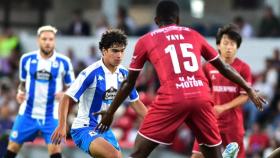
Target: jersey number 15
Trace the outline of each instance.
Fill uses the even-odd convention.
[[[183,62],[184,68],[186,71],[193,72],[197,71],[199,67],[198,66],[198,62],[196,57],[194,53],[188,50],[189,49],[193,49],[193,45],[189,43],[181,43],[180,45],[182,56],[185,58],[190,58],[191,60],[191,64],[190,61],[185,61]],[[172,45],[168,45],[165,49],[165,53],[170,53],[171,58],[173,67],[175,74],[177,74],[181,73],[181,69],[180,67],[178,58],[176,49],[174,44],[170,44]]]

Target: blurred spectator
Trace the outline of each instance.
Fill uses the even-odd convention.
[[[71,62],[73,66],[74,70],[75,77],[76,76],[77,76],[79,72],[80,72],[87,66],[85,62],[76,57],[75,54],[74,50],[72,48],[68,48],[66,55],[71,59]]]
[[[101,55],[101,53],[98,52],[98,48],[97,50],[95,45],[91,45],[89,49],[89,56],[87,56],[84,60],[84,61],[86,65],[87,66],[88,66],[99,60],[101,57],[100,53]]]
[[[142,70],[136,82],[136,87],[139,92],[143,91],[146,92],[150,90],[155,92],[158,89],[159,85],[159,81],[157,77],[157,75],[155,71],[153,66],[149,63],[146,63],[144,67],[144,70]]]
[[[101,38],[102,34],[107,30],[110,28],[107,17],[103,14],[101,16],[100,15],[98,20],[97,18],[95,32],[95,36],[98,36],[95,38],[99,38],[97,39]]]
[[[75,52],[74,52],[73,48],[69,47],[70,48],[67,48],[66,56],[68,56],[70,58],[74,69],[77,68],[79,61],[79,59],[75,56]]]
[[[280,95],[280,52],[278,48],[275,48],[273,52],[273,58],[271,59],[272,65],[273,68],[276,69],[277,73],[277,77],[274,76],[276,75],[273,75],[267,76],[268,79],[273,81],[269,81],[275,84],[274,93],[271,103],[271,112],[273,112],[269,115],[272,116],[273,116],[277,110],[277,105],[279,101]]]
[[[254,157],[257,156],[262,156],[263,153],[266,148],[269,147],[269,137],[263,130],[260,124],[259,123],[255,123],[252,128],[252,134],[249,135],[249,141],[248,148],[247,152],[248,156]]]
[[[130,16],[129,16],[126,8],[122,6],[119,6],[117,14],[117,28],[122,30],[128,35],[133,35],[136,27],[136,24],[135,23]]]
[[[7,145],[8,145],[10,129],[12,128],[12,121],[10,116],[11,114],[8,102],[8,100],[4,100],[6,101],[0,106],[0,152],[1,150],[0,155],[1,158],[5,155],[3,155],[6,151]]]
[[[190,26],[201,34],[205,36],[209,35],[208,34],[208,30],[207,26],[202,23],[199,22],[197,23],[192,24],[192,26]]]
[[[18,68],[15,68],[16,65],[20,55],[20,43],[19,38],[15,35],[10,27],[5,27],[1,36],[0,34],[0,76],[3,75],[10,75]]]
[[[184,154],[187,155],[191,154],[192,147],[194,139],[194,135],[193,137],[191,130],[186,126],[181,126],[170,147],[172,150],[177,152],[178,153]]]
[[[268,6],[267,5],[264,9],[263,16],[260,22],[259,31],[258,35],[260,36],[258,37],[279,37],[280,33],[280,24],[278,18],[274,13],[272,7]]]
[[[145,25],[140,27],[136,29],[135,34],[137,36],[141,36],[145,34],[158,28],[158,26],[154,23],[150,23],[152,24]]]
[[[246,22],[242,16],[237,16],[233,19],[233,23],[237,25],[240,29],[241,36],[245,38],[248,38],[253,36],[253,27],[247,22]]]
[[[89,23],[88,21],[87,23],[87,21],[83,19],[82,11],[80,10],[76,10],[74,11],[73,12],[73,19],[69,26],[67,33],[69,35],[86,36],[90,36],[91,34],[91,27]]]

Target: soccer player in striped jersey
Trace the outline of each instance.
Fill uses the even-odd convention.
[[[69,106],[73,105],[74,103],[79,102],[79,108],[77,116],[72,124],[71,133],[73,139],[76,145],[85,152],[94,157],[108,157],[121,158],[121,154],[119,145],[111,129],[102,134],[97,130],[95,128],[101,119],[101,115],[94,115],[92,114],[103,110],[107,110],[115,96],[121,84],[127,77],[128,71],[122,66],[120,64],[124,56],[124,51],[127,44],[127,37],[122,31],[115,29],[111,30],[108,30],[103,34],[99,43],[99,48],[102,53],[102,59],[89,66],[80,73],[74,82],[64,95],[59,107],[59,124],[52,136],[52,142],[55,144],[60,144],[63,139],[64,141],[66,134],[66,120]],[[136,90],[132,89],[128,98],[130,105],[142,119],[146,113],[147,110],[143,103],[139,100],[139,96]]]
[[[61,150],[60,146],[51,144],[51,135],[58,123],[58,103],[62,96],[64,87],[70,85],[74,80],[74,76],[73,67],[69,58],[55,51],[55,37],[57,30],[51,26],[42,26],[37,30],[39,50],[27,53],[21,57],[19,71],[20,83],[16,98],[20,104],[19,112],[14,123],[10,136],[10,139],[7,152],[5,158],[14,158],[17,154],[24,143],[28,141],[33,141],[39,132],[41,133],[48,147],[48,151],[51,158],[61,158]]]

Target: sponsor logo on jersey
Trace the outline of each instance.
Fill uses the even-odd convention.
[[[59,67],[59,63],[56,61],[55,60],[52,64],[52,65],[54,68],[58,68]]]
[[[231,86],[213,86],[213,91],[216,92],[225,92],[236,93],[237,91],[237,87]]]
[[[40,70],[36,72],[35,76],[36,80],[43,82],[50,81],[52,78],[52,74],[44,69],[42,70]]]
[[[99,75],[97,79],[97,80],[101,81],[105,79],[103,77]]]
[[[113,87],[112,87],[107,90],[105,92],[103,96],[103,100],[113,100],[115,97],[117,93],[117,89]]]
[[[182,88],[189,88],[196,87],[200,87],[204,86],[202,80],[198,80],[194,78],[196,77],[192,76],[191,77],[189,76],[185,77],[179,77],[179,82],[175,85],[177,89]]]

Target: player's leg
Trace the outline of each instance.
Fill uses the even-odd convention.
[[[52,144],[48,144],[48,152],[50,156],[50,158],[62,158],[61,151],[61,146],[59,145]]]
[[[200,148],[205,158],[222,158],[221,149],[220,145],[211,147],[205,145],[201,145]]]
[[[62,158],[61,151],[61,145],[58,145],[52,144],[51,140],[51,136],[53,132],[57,126],[58,125],[58,121],[57,119],[49,118],[47,119],[46,119],[38,125],[40,125],[40,127],[41,131],[47,145],[49,156],[50,154],[50,158]]]
[[[94,127],[83,127],[85,128],[73,129],[71,130],[71,134],[74,141],[77,146],[85,152],[89,154],[94,157],[103,158],[121,158],[120,148],[118,143],[112,131],[110,130],[109,130],[102,134],[100,134],[94,131]]]
[[[6,154],[5,154],[4,158],[13,158],[17,155],[21,148],[23,143],[25,142],[34,140],[37,134],[38,128],[38,127],[35,120],[29,117],[18,115],[16,118],[15,122],[14,122],[10,136]]]
[[[200,147],[196,139],[195,140],[193,145],[192,154],[191,158],[204,158],[204,157],[201,151],[200,152]]]
[[[233,142],[236,142],[237,143],[239,148],[239,152],[237,154],[237,158],[245,158],[246,156],[246,154],[243,140],[244,136],[244,131],[234,130],[236,131],[230,132],[222,132],[221,130],[221,134],[220,132],[223,142],[223,147],[227,148],[226,147],[227,145]]]
[[[198,99],[193,99],[192,102],[192,108],[190,109],[191,113],[185,120],[186,123],[190,128],[193,132],[197,140],[200,145],[200,150],[203,154],[205,158],[222,158],[221,149],[221,139],[218,128],[217,123],[217,121],[213,111],[213,106],[212,108],[213,103],[209,100],[200,98]]]
[[[136,138],[134,147],[133,152],[130,156],[132,158],[144,158],[148,157],[153,150],[158,146],[158,143],[156,143],[145,138],[138,134]]]
[[[90,143],[89,151],[91,156],[92,156],[100,158],[121,158],[121,154],[119,150],[116,149],[116,148],[103,138],[102,137],[98,137]]]
[[[5,158],[15,158],[17,154],[20,150],[22,146],[22,145],[12,141],[9,141],[6,153],[4,157]]]
[[[267,157],[270,158],[279,158],[280,156],[280,147],[276,149]]]
[[[154,150],[154,148],[158,146],[158,144],[169,145],[171,144],[180,126],[184,123],[185,117],[188,113],[188,107],[184,106],[180,101],[177,103],[171,104],[167,104],[163,102],[158,101],[151,105],[148,113],[145,117],[140,128],[137,136],[135,141],[134,150],[130,157],[137,158],[143,158],[148,157],[150,153]],[[181,100],[184,101],[184,99]]]

